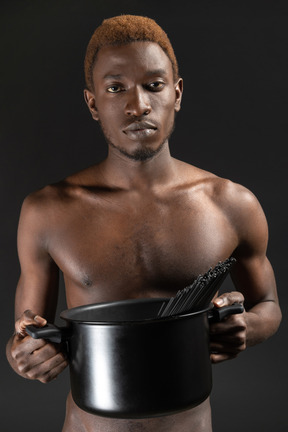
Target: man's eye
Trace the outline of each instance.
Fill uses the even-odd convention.
[[[107,90],[108,92],[113,93],[117,93],[121,91],[121,87],[118,85],[114,85],[107,88]]]
[[[152,90],[153,91],[159,91],[163,88],[165,84],[161,81],[155,81],[157,82],[153,82],[148,85],[148,88]]]

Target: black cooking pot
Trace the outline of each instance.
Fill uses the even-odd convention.
[[[212,386],[212,372],[209,348],[209,320],[220,320],[230,314],[243,312],[243,306],[239,304],[217,309],[210,307],[204,310],[166,318],[157,318],[157,312],[165,299],[140,299],[87,305],[67,310],[60,315],[66,322],[66,327],[60,328],[50,325],[40,328],[28,325],[27,332],[35,338],[43,338],[55,342],[67,341],[72,396],[76,404],[85,411],[103,416],[121,418],[143,418],[170,414],[190,408],[199,404],[209,396]]]

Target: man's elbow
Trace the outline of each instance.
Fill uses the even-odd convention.
[[[274,316],[275,330],[273,334],[277,331],[281,323],[282,319],[282,313],[279,303],[275,304],[275,312]]]

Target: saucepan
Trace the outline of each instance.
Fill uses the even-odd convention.
[[[158,310],[167,299],[160,298],[154,299],[148,298],[86,305],[63,311],[60,315],[66,322],[66,326],[62,328],[50,324],[42,328],[28,326],[27,331],[33,338],[42,338],[58,343],[66,341],[69,363],[72,398],[80,408],[90,413],[108,417],[121,418],[140,418],[160,416],[179,412],[193,407],[204,401],[211,394],[212,384],[212,372],[209,345],[209,322],[222,319],[228,315],[243,312],[243,306],[239,304],[221,308],[216,308],[211,305],[207,308],[190,313],[162,318],[157,317]]]

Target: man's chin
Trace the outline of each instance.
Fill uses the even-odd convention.
[[[114,144],[110,142],[110,144],[113,148],[118,150],[119,152],[120,153],[129,159],[135,161],[143,162],[153,158],[155,156],[161,151],[165,143],[165,142],[160,145],[157,149],[145,148],[139,148],[133,151],[129,152],[127,150],[120,147],[115,146]]]
[[[127,157],[132,160],[137,161],[146,161],[152,158],[160,152],[161,148],[156,150],[146,149],[140,149],[132,153],[129,153],[122,149],[122,151],[120,148],[120,152]]]

